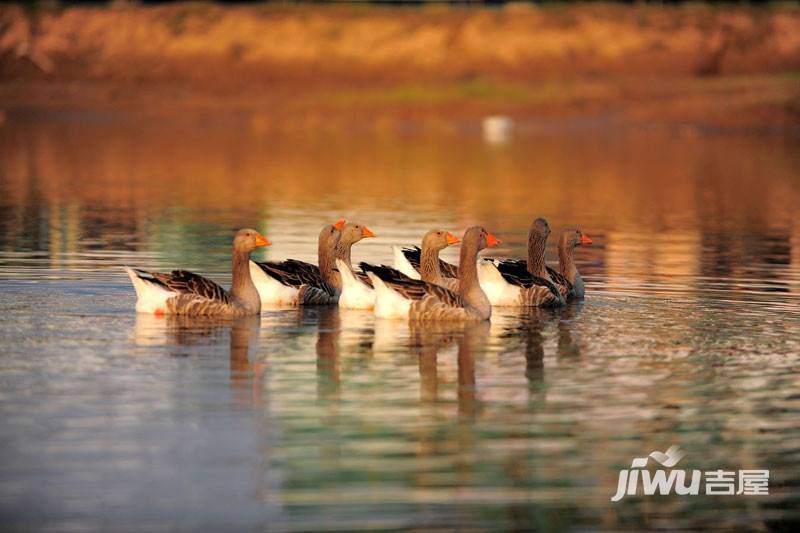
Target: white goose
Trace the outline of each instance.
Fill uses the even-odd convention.
[[[476,267],[477,254],[484,248],[497,245],[499,241],[482,227],[474,225],[465,232],[460,255],[459,283],[457,293],[436,284],[410,278],[392,268],[361,263],[362,268],[372,280],[376,288],[377,296],[375,307],[375,315],[382,318],[399,318],[411,320],[460,321],[477,321],[488,320],[491,315],[491,305],[478,282]]]
[[[250,261],[250,270],[252,278],[261,298],[262,306],[329,305],[337,303],[341,289],[341,279],[334,267],[335,250],[341,236],[341,230],[345,223],[343,219],[334,224],[323,227],[318,238],[318,266],[302,261],[291,259],[281,262],[258,262]]]
[[[341,292],[338,302],[340,308],[355,309],[373,309],[375,301],[375,296],[371,281],[363,272],[354,272],[351,263],[351,246],[364,238],[375,237],[374,233],[366,227],[357,223],[346,223],[341,231],[341,236],[336,249],[336,267],[341,279]]]
[[[550,232],[549,224],[543,218],[536,218],[530,226],[528,240],[528,257],[527,262],[511,260],[485,259],[479,264],[478,273],[480,284],[493,306],[552,307],[560,306],[565,304],[564,296],[551,278],[546,269],[544,258],[546,242]]]

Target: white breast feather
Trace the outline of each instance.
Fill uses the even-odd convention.
[[[409,312],[412,301],[406,298],[398,292],[389,287],[379,278],[370,271],[368,275],[372,281],[375,287],[375,303],[374,312],[377,317],[384,318],[401,318],[405,319],[409,318]]]
[[[508,283],[502,276],[494,262],[487,260],[481,260],[478,265],[478,277],[481,287],[487,296],[492,306],[519,306],[520,291],[520,287]]]
[[[249,263],[251,278],[258,291],[261,301],[262,306],[278,306],[297,305],[300,291],[296,288],[284,285],[277,280],[266,273],[255,262],[251,261]]]
[[[375,291],[356,278],[348,265],[341,260],[337,258],[336,263],[337,268],[341,275],[342,281],[342,291],[339,300],[339,307],[353,309],[373,309],[375,302]]]
[[[394,266],[396,269],[412,279],[421,279],[419,272],[415,269],[405,256],[401,247],[397,246],[393,247],[394,255]]]

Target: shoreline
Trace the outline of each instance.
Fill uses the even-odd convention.
[[[408,123],[421,123],[435,129],[451,129],[459,123],[476,123],[489,115],[505,115],[519,122],[555,123],[574,120],[612,118],[606,125],[616,128],[634,128],[683,125],[709,131],[776,133],[800,136],[800,73],[752,77],[741,76],[660,80],[656,83],[638,80],[605,80],[597,82],[577,82],[567,85],[547,83],[498,83],[487,81],[441,84],[415,84],[361,89],[311,88],[302,91],[282,89],[248,94],[211,95],[174,85],[150,84],[144,87],[130,87],[104,82],[34,83],[0,83],[0,112],[6,121],[16,117],[72,113],[124,115],[144,120],[167,118],[175,122],[243,120],[257,131],[329,128],[357,125],[374,129],[397,129]]]

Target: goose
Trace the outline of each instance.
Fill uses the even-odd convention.
[[[248,264],[251,252],[261,246],[269,246],[271,242],[254,229],[240,229],[233,240],[232,265],[232,284],[229,292],[207,278],[185,270],[175,270],[170,273],[149,272],[124,266],[137,293],[136,311],[142,313],[178,315],[235,317],[258,314],[261,308],[261,302],[258,291],[252,281]]]
[[[341,289],[341,280],[334,268],[335,251],[341,236],[341,231],[345,223],[343,219],[334,224],[323,227],[318,237],[318,260],[319,266],[293,259],[280,262],[250,262],[249,266],[252,278],[260,296],[262,306],[279,305],[329,305],[337,303]]]
[[[360,263],[362,270],[366,272],[374,285],[376,294],[375,315],[382,318],[400,318],[416,320],[484,321],[491,317],[491,305],[478,280],[476,260],[480,250],[500,244],[498,239],[481,226],[473,226],[467,230],[462,240],[460,255],[459,283],[458,292],[454,292],[438,285],[421,280],[413,280],[393,268]]]
[[[555,285],[560,295],[567,301],[571,301],[575,299],[583,299],[585,295],[585,289],[583,281],[574,263],[574,251],[577,246],[584,245],[590,245],[593,241],[576,226],[566,226],[560,231],[558,246],[559,262],[557,270],[549,266],[545,267],[548,275]],[[527,263],[523,260],[503,260],[500,267],[501,271],[512,272],[517,272],[519,276],[524,276],[523,271],[527,270]]]
[[[528,262],[516,260],[504,260],[485,258],[477,268],[480,282],[492,305],[500,306],[545,307],[557,307],[565,304],[565,295],[552,280],[546,269],[544,258],[546,242],[550,232],[549,224],[542,218],[537,218],[530,225],[528,240]]]
[[[357,309],[373,309],[375,297],[371,282],[364,272],[357,272],[353,270],[351,262],[351,246],[364,238],[375,237],[374,233],[365,226],[357,223],[346,223],[341,230],[341,237],[336,247],[336,271],[339,277],[341,285],[341,291],[338,302],[340,308]]]
[[[559,257],[558,272],[548,267],[548,272],[557,284],[567,286],[568,290],[567,300],[582,299],[585,297],[585,288],[583,280],[574,263],[574,251],[577,246],[586,245],[591,245],[593,242],[581,229],[575,226],[567,226],[561,230],[559,236],[558,253]]]
[[[449,246],[461,241],[451,233],[441,230],[434,229],[426,233],[422,241],[422,247],[404,248],[394,247],[395,268],[400,272],[413,279],[421,279],[441,286],[457,292],[458,282],[458,268],[439,259],[439,252]]]

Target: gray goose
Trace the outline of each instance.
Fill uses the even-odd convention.
[[[345,224],[345,220],[339,220],[335,224],[323,226],[318,239],[318,260],[319,266],[293,259],[280,262],[250,262],[251,275],[260,295],[262,305],[329,305],[337,303],[341,289],[341,279],[334,265],[335,253],[341,237],[341,231]]]
[[[175,270],[170,273],[149,272],[125,267],[137,294],[136,310],[143,313],[197,316],[212,316],[235,317],[258,314],[261,308],[261,301],[257,290],[251,278],[248,264],[251,252],[261,246],[267,246],[272,244],[255,229],[241,229],[236,235],[233,241],[232,260],[232,281],[231,290],[227,291],[214,282],[200,275],[184,270]]]
[[[566,289],[558,287],[551,278],[546,268],[544,256],[547,239],[551,231],[546,220],[542,218],[536,218],[529,228],[527,261],[514,260],[484,259],[479,267],[480,282],[492,305],[501,306],[546,307],[557,307],[565,304]]]
[[[558,251],[559,259],[558,270],[549,266],[545,267],[548,277],[552,280],[561,296],[567,301],[575,299],[583,299],[585,295],[584,283],[574,263],[574,251],[577,246],[592,244],[592,240],[574,225],[562,228],[559,234]],[[501,262],[500,271],[510,272],[515,275],[524,277],[524,273],[527,269],[527,263],[523,260],[506,260]]]
[[[426,233],[422,240],[421,247],[402,248],[395,247],[395,268],[404,274],[414,279],[418,279],[439,285],[454,291],[458,289],[458,268],[439,259],[439,252],[451,245],[457,244],[461,241],[451,233],[443,230],[433,229]]]
[[[574,258],[574,251],[577,246],[586,245],[591,245],[593,241],[576,226],[567,226],[561,230],[559,237],[558,252],[559,256],[558,273],[548,266],[548,272],[557,284],[568,288],[567,299],[583,299],[585,295],[585,288],[583,280],[575,265]]]
[[[488,320],[491,315],[491,305],[479,283],[476,263],[478,254],[482,249],[500,244],[498,240],[483,227],[473,226],[467,230],[463,238],[460,254],[459,288],[457,293],[435,284],[420,280],[411,279],[393,268],[361,263],[361,267],[372,280],[376,290],[375,312],[376,316],[386,318],[401,318],[413,320],[432,320],[477,321]]]

